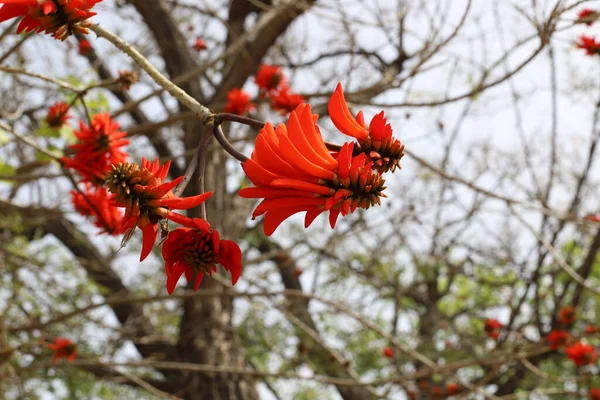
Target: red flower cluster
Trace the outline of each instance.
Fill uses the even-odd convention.
[[[66,167],[74,169],[81,176],[83,180],[97,184],[102,184],[110,171],[112,166],[125,161],[128,155],[120,148],[130,143],[128,139],[124,139],[127,133],[119,131],[119,124],[113,121],[110,117],[108,113],[94,115],[89,127],[81,120],[79,131],[75,131],[75,136],[79,139],[79,143],[69,147],[76,152],[73,158],[63,157],[62,161]]]
[[[577,314],[575,308],[570,306],[565,306],[559,311],[558,318],[558,322],[563,325],[568,326],[570,326],[574,324],[576,320]]]
[[[598,388],[591,388],[588,395],[589,399],[590,400],[600,400],[600,389]]]
[[[75,33],[79,33],[83,34],[88,33],[87,26],[89,26],[88,19],[96,14],[90,9],[103,0],[0,0],[3,5],[0,9],[0,22],[19,17],[23,17],[17,28],[17,33],[35,31],[50,34],[56,39],[63,41],[69,36]]]
[[[586,365],[593,364],[597,359],[597,353],[595,349],[592,345],[584,345],[581,341],[577,341],[576,343],[566,348],[565,352],[568,358],[570,359],[579,367]]]
[[[90,42],[89,41],[85,39],[81,39],[79,42],[79,47],[78,51],[80,55],[84,55],[91,51],[92,50],[92,46]]]
[[[505,326],[496,319],[487,319],[484,325],[484,329],[489,338],[496,339],[500,336],[501,329]]]
[[[600,55],[600,42],[596,41],[595,38],[587,35],[581,35],[578,42],[576,43],[576,47],[585,50],[587,55],[591,56],[596,55]]]
[[[271,92],[278,89],[285,84],[285,78],[279,66],[261,64],[257,73],[255,77],[255,82],[259,89],[262,97],[267,95]]]
[[[571,336],[567,331],[559,330],[552,330],[546,338],[550,345],[551,349],[556,350],[567,345],[569,343]]]
[[[49,108],[45,121],[51,128],[59,128],[66,124],[67,120],[71,118],[70,114],[68,112],[70,107],[67,103],[63,102],[57,102]]]
[[[599,12],[588,8],[583,8],[585,9],[580,10],[577,15],[578,16],[577,23],[584,23],[588,26],[590,26],[600,17],[600,13]]]
[[[226,112],[235,114],[240,115],[245,115],[251,110],[255,108],[255,106],[250,100],[250,95],[242,89],[236,88],[230,91],[227,96],[228,101],[225,108]]]
[[[282,86],[279,90],[272,92],[270,96],[270,105],[273,110],[278,112],[282,115],[288,114],[298,107],[298,106],[304,102],[304,99],[302,95],[293,92],[286,86]]]
[[[195,50],[200,51],[207,49],[207,46],[204,40],[200,38],[196,38],[194,42],[193,47]]]
[[[242,267],[241,263],[242,255],[240,248],[236,243],[230,240],[220,240],[220,235],[216,230],[212,230],[206,221],[195,217],[191,222],[190,227],[178,228],[169,233],[163,245],[162,254],[165,261],[165,270],[167,277],[167,292],[172,294],[181,275],[185,273],[188,282],[194,282],[194,290],[198,289],[205,273],[211,275],[216,269],[216,263],[220,264],[231,273],[232,282],[234,286],[240,276]]]
[[[77,355],[77,349],[76,345],[72,343],[72,341],[66,338],[56,337],[53,343],[48,344],[48,348],[54,351],[54,355],[52,361],[53,364],[61,358],[67,359],[71,361],[75,359]]]
[[[383,349],[383,353],[385,357],[390,358],[390,359],[394,357],[394,351],[391,347],[387,346],[386,345]]]
[[[171,211],[173,209],[189,209],[197,206],[205,201],[213,192],[209,192],[186,198],[175,197],[172,191],[185,177],[182,176],[170,182],[164,182],[171,164],[170,160],[161,167],[158,158],[153,162],[143,159],[141,165],[134,163],[126,163],[122,162],[112,166],[112,172],[107,176],[106,183],[110,192],[115,195],[114,202],[116,206],[125,208],[125,215],[126,221],[124,227],[127,232],[123,242],[125,244],[137,226],[142,230],[143,240],[140,262],[144,260],[149,254],[156,240],[158,232],[158,222],[164,219],[168,219],[181,224],[191,225],[191,219]]]
[[[264,198],[253,213],[253,218],[265,214],[264,229],[266,235],[270,236],[284,220],[299,212],[306,212],[305,227],[309,226],[319,214],[328,210],[331,228],[335,226],[339,214],[346,215],[353,212],[358,208],[366,209],[375,204],[380,204],[380,197],[386,197],[383,193],[385,180],[378,174],[372,170],[372,164],[363,153],[353,157],[353,143],[345,143],[336,158],[329,153],[317,126],[309,105],[303,104],[290,114],[287,128],[284,124],[278,125],[276,129],[268,122],[259,134],[251,158],[242,163],[244,171],[255,187],[240,189],[239,196],[247,198]]]
[[[82,191],[71,190],[71,200],[76,211],[83,216],[94,218],[94,225],[102,229],[102,232],[112,235],[116,235],[124,233],[124,226],[125,220],[122,212],[112,204],[112,197],[108,192],[106,188],[98,186],[93,186],[87,183]]]

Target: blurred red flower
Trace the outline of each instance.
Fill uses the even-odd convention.
[[[489,338],[496,339],[498,338],[500,334],[500,330],[505,326],[496,319],[487,319],[485,322],[484,329]]]
[[[70,114],[68,112],[70,107],[67,103],[63,102],[57,102],[50,107],[49,107],[45,121],[50,127],[55,128],[59,128],[66,124],[67,120],[71,118]]]
[[[54,351],[54,355],[51,363],[55,363],[58,359],[63,358],[67,359],[71,361],[75,359],[77,355],[77,349],[76,345],[72,343],[72,341],[66,338],[56,337],[53,343],[48,344],[48,348]]]
[[[228,101],[225,108],[226,112],[235,114],[240,115],[245,115],[251,110],[255,108],[255,106],[250,100],[250,95],[243,90],[238,88],[234,88],[228,93],[227,97]]]
[[[592,364],[596,361],[597,357],[597,353],[595,349],[592,345],[584,345],[581,341],[577,341],[575,344],[570,346],[565,349],[567,356],[570,359],[579,367],[585,365]]]
[[[568,332],[561,330],[552,330],[546,338],[550,345],[551,349],[555,350],[559,348],[567,345],[570,340],[570,335]]]

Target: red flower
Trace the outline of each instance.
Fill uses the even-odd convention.
[[[588,395],[589,399],[590,400],[600,400],[600,389],[596,388],[591,388]]]
[[[79,54],[82,55],[87,54],[91,49],[92,51],[92,46],[89,41],[85,39],[81,39],[79,42]]]
[[[264,232],[269,237],[285,219],[299,212],[306,212],[305,227],[309,226],[318,215],[328,210],[331,228],[335,226],[339,214],[346,215],[358,208],[366,209],[375,204],[380,204],[380,197],[386,197],[383,193],[385,180],[371,170],[371,165],[363,154],[352,158],[353,143],[347,143],[343,146],[337,159],[333,158],[327,149],[316,125],[309,105],[303,104],[290,114],[287,129],[284,124],[279,124],[275,130],[269,122],[260,131],[251,157],[241,164],[244,171],[255,187],[240,189],[239,196],[247,198],[265,198],[253,212],[253,218],[265,214]]]
[[[581,341],[577,341],[574,345],[567,347],[565,351],[569,359],[570,359],[579,367],[585,365],[592,364],[596,361],[597,357],[597,353],[592,345],[584,345]]]
[[[361,110],[355,119],[350,112],[344,97],[342,85],[339,82],[330,100],[328,106],[329,114],[334,125],[343,133],[349,136],[356,138],[358,142],[357,151],[364,153],[374,162],[374,168],[381,173],[391,170],[393,172],[397,167],[401,168],[400,161],[404,154],[404,145],[397,139],[392,136],[392,129],[385,118],[383,111],[373,117],[367,130],[364,120],[364,116]]]
[[[0,0],[3,5],[0,9],[0,22],[4,21],[17,17],[23,17],[17,28],[17,33],[35,31],[50,34],[58,40],[64,40],[73,33],[79,33],[83,34],[88,33],[87,27],[90,23],[86,20],[97,14],[90,11],[94,6],[103,0]]]
[[[297,108],[301,104],[305,101],[302,95],[291,92],[287,85],[283,85],[279,90],[271,93],[271,100],[270,104],[272,109],[279,112],[282,116],[288,114]]]
[[[88,183],[82,192],[71,190],[71,200],[76,211],[83,216],[94,218],[94,225],[102,229],[102,232],[113,235],[117,235],[124,232],[124,224],[125,220],[122,212],[112,204],[112,196],[110,196],[106,188],[102,187],[95,187],[93,191]]]
[[[170,166],[170,161],[160,166],[158,158],[153,163],[143,159],[140,167],[137,163],[120,163],[112,168],[112,172],[108,175],[106,183],[111,193],[115,194],[114,201],[117,206],[125,208],[126,221],[124,227],[127,232],[123,240],[123,246],[129,240],[136,226],[142,230],[143,240],[140,261],[144,260],[151,251],[158,234],[158,222],[166,218],[177,223],[189,225],[192,221],[184,216],[170,211],[174,209],[189,209],[197,206],[205,201],[213,192],[209,192],[185,198],[175,197],[171,190],[185,178],[181,176],[170,182],[164,182]]]
[[[598,18],[600,16],[598,12],[594,10],[587,8],[585,8],[578,12],[578,18],[576,22],[579,23],[584,23],[588,26],[591,26]]]
[[[444,396],[444,392],[443,388],[437,385],[432,385],[430,392],[431,396],[435,398],[440,398]]]
[[[458,384],[454,383],[448,383],[446,386],[446,393],[449,395],[453,395],[459,393],[460,389],[460,387]]]
[[[487,319],[485,322],[484,329],[489,338],[496,339],[498,338],[500,334],[500,330],[505,326],[496,319]]]
[[[204,40],[200,38],[196,38],[194,43],[193,48],[198,51],[199,51],[207,49],[207,46]]]
[[[558,320],[561,324],[566,325],[568,326],[573,324],[575,322],[576,318],[576,311],[574,307],[569,306],[565,306],[559,311]]]
[[[597,215],[591,214],[589,214],[584,217],[584,220],[592,222],[600,222],[600,214],[595,214]]]
[[[127,158],[127,154],[119,148],[128,144],[130,140],[124,139],[127,133],[119,131],[119,124],[113,121],[110,117],[108,113],[94,115],[90,127],[88,127],[82,122],[80,122],[80,130],[74,132],[80,142],[69,147],[76,151],[72,159],[64,157],[61,159],[66,167],[75,169],[82,177],[83,180],[98,184],[103,183],[107,174],[111,171],[112,166],[125,161]]]
[[[168,293],[172,294],[179,279],[184,272],[189,283],[194,281],[194,290],[198,289],[205,273],[212,274],[216,269],[216,263],[221,264],[226,270],[231,272],[233,286],[237,281],[241,273],[242,265],[241,266],[242,254],[240,248],[233,240],[220,240],[219,232],[211,229],[209,223],[202,219],[194,218],[186,228],[177,228],[169,233],[162,247],[162,254],[165,261],[165,270],[167,277],[166,285]]]
[[[550,344],[551,349],[555,350],[559,348],[567,345],[570,340],[570,335],[568,332],[561,330],[553,330],[547,335],[546,339]]]
[[[588,334],[593,334],[597,332],[598,331],[596,327],[593,325],[587,325],[585,329],[585,333]]]
[[[394,356],[394,351],[391,347],[387,346],[386,345],[383,349],[383,353],[385,357],[389,358],[393,358]]]
[[[273,90],[278,88],[282,84],[284,84],[284,77],[280,67],[278,66],[261,64],[257,73],[255,77],[255,82],[257,86],[258,86],[262,93],[269,92]]]
[[[48,348],[54,351],[54,355],[51,363],[55,363],[58,359],[63,358],[67,359],[71,361],[75,359],[77,355],[77,349],[76,345],[72,343],[72,341],[66,338],[56,337],[53,343],[48,344]]]
[[[250,110],[255,108],[255,106],[250,100],[250,95],[246,92],[238,88],[234,88],[228,93],[227,97],[228,101],[226,105],[225,111],[229,113],[240,115],[245,115]]]
[[[593,55],[600,54],[600,42],[597,42],[593,37],[585,35],[581,35],[578,42],[576,43],[576,47],[582,49],[586,50],[586,54],[591,56]]]
[[[49,108],[47,115],[45,120],[48,125],[53,128],[59,128],[66,124],[67,120],[71,118],[68,112],[70,107],[67,103],[63,102],[57,102]]]

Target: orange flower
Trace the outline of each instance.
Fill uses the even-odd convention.
[[[225,111],[229,113],[240,115],[246,115],[248,111],[255,108],[255,106],[250,100],[250,95],[243,90],[238,88],[234,88],[228,93],[227,97],[228,101],[226,105]]]
[[[67,359],[71,361],[75,359],[77,355],[77,349],[76,345],[72,343],[72,341],[66,338],[56,337],[53,343],[48,344],[48,348],[54,351],[54,355],[51,363],[55,363],[58,359],[63,358]]]
[[[578,15],[577,23],[584,23],[588,26],[590,26],[599,18],[600,14],[596,11],[588,8],[583,8],[585,9],[580,10],[577,15]]]
[[[200,38],[196,38],[194,43],[193,48],[198,51],[199,51],[207,49],[207,46],[204,40]]]
[[[561,324],[569,326],[573,324],[576,320],[576,316],[577,317],[575,308],[570,306],[565,306],[559,311],[558,320]]]
[[[594,37],[586,35],[581,35],[578,42],[576,43],[576,47],[582,49],[586,50],[586,54],[590,56],[600,54],[600,42],[597,42]]]
[[[114,196],[110,196],[106,188],[102,187],[95,187],[93,191],[88,183],[81,192],[73,190],[71,192],[71,200],[76,211],[83,216],[94,218],[94,225],[102,229],[102,232],[113,235],[117,235],[124,232],[124,215],[118,208],[113,205],[111,201]]]
[[[194,290],[197,290],[205,273],[211,275],[216,269],[216,264],[220,263],[226,270],[231,272],[233,286],[237,281],[241,273],[242,265],[241,266],[242,253],[239,247],[233,240],[220,240],[219,232],[211,229],[209,223],[202,219],[194,218],[187,228],[177,228],[169,233],[162,247],[162,254],[165,261],[165,270],[167,277],[166,285],[168,293],[172,294],[179,279],[184,272],[189,283],[194,281]]]
[[[496,339],[498,338],[500,334],[500,330],[505,326],[496,319],[487,319],[485,322],[484,329],[489,338]]]
[[[596,327],[593,325],[587,325],[585,329],[585,333],[588,334],[593,334],[597,332],[598,331]]]
[[[585,365],[592,364],[596,361],[597,357],[597,353],[592,345],[584,345],[581,341],[577,341],[574,345],[567,347],[565,351],[568,358],[572,360],[578,367]]]
[[[181,176],[170,182],[164,182],[170,167],[170,161],[160,166],[158,158],[153,163],[143,159],[140,167],[137,163],[120,163],[112,167],[112,171],[108,176],[106,182],[110,192],[115,195],[114,199],[116,206],[125,208],[126,221],[123,229],[127,231],[123,240],[124,246],[134,232],[136,226],[141,229],[143,237],[140,261],[144,260],[151,251],[158,234],[158,222],[164,219],[168,219],[181,224],[191,224],[191,219],[171,211],[173,209],[189,209],[197,206],[205,201],[213,192],[209,192],[185,198],[175,197],[171,190],[185,178]]]
[[[299,212],[306,212],[305,227],[309,226],[318,215],[328,210],[331,228],[335,226],[339,214],[345,215],[354,212],[356,208],[366,209],[375,204],[380,204],[380,197],[386,197],[383,193],[385,180],[371,170],[371,164],[363,154],[352,158],[353,143],[347,143],[343,146],[337,159],[333,158],[327,149],[317,127],[309,105],[303,104],[290,114],[287,128],[284,124],[279,124],[275,130],[269,122],[260,131],[251,157],[241,164],[244,171],[255,187],[240,189],[239,196],[247,198],[264,198],[253,213],[253,218],[265,214],[264,232],[269,237],[285,219]]]
[[[448,383],[446,386],[446,393],[449,395],[454,395],[460,392],[460,387],[458,384],[454,383]]]
[[[127,154],[120,148],[128,144],[130,140],[124,139],[127,133],[119,131],[119,124],[113,121],[110,117],[108,113],[94,115],[90,127],[88,127],[82,122],[80,122],[80,130],[74,132],[80,143],[70,146],[70,148],[76,150],[73,159],[63,157],[62,160],[66,167],[75,169],[81,176],[84,181],[88,181],[96,184],[101,184],[105,181],[106,174],[110,172],[113,165],[123,162],[127,159]]]
[[[0,9],[0,22],[4,21],[17,17],[23,17],[17,28],[17,33],[35,31],[50,34],[56,39],[63,41],[69,36],[74,33],[79,33],[83,34],[88,33],[87,26],[89,26],[87,19],[97,14],[90,11],[94,6],[103,0],[0,0],[3,5]]]
[[[342,85],[339,82],[330,100],[328,106],[329,114],[334,125],[343,133],[357,139],[359,145],[356,150],[366,154],[373,163],[373,167],[381,173],[391,170],[393,172],[397,167],[401,168],[400,161],[404,154],[404,145],[397,139],[392,136],[392,129],[385,118],[383,111],[373,117],[367,130],[364,120],[364,116],[361,110],[355,119],[350,112],[344,97]]]
[[[600,389],[596,388],[591,388],[588,395],[589,400],[600,400]]]
[[[394,356],[394,351],[391,347],[387,346],[386,345],[383,349],[383,353],[385,357],[389,358],[393,358]]]
[[[561,330],[553,330],[547,335],[546,339],[550,344],[551,349],[555,350],[559,348],[567,345],[570,339],[570,335],[568,332]]]
[[[592,222],[600,222],[600,214],[589,214],[584,217],[584,220]]]
[[[91,49],[92,51],[92,46],[89,41],[85,39],[81,39],[79,42],[79,49],[78,51],[80,55],[84,55],[88,53]]]
[[[259,88],[262,93],[269,92],[276,89],[285,82],[283,74],[280,67],[278,66],[261,64],[257,73],[255,77],[255,83]]]
[[[271,99],[270,103],[271,107],[274,111],[278,111],[282,115],[288,114],[294,110],[301,104],[305,101],[302,95],[291,92],[287,85],[283,85],[279,90],[271,93],[270,95]]]
[[[45,120],[48,125],[53,128],[59,128],[66,124],[67,120],[71,118],[68,112],[70,107],[67,103],[63,102],[57,102],[49,108],[47,115]]]

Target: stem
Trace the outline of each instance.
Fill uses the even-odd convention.
[[[228,153],[233,157],[243,163],[249,158],[240,152],[233,147],[226,138],[220,126],[216,125],[213,129],[214,135],[217,140],[224,150]]]
[[[200,193],[205,193],[205,174],[208,157],[208,148],[211,140],[213,136],[214,128],[206,132],[202,137],[200,143],[198,147],[199,148],[198,155],[199,153],[198,166],[198,184]],[[200,205],[200,217],[205,220],[207,220],[206,206],[204,201]]]
[[[338,152],[341,150],[342,146],[337,145],[329,142],[325,142],[326,147],[329,151]]]
[[[189,109],[206,124],[209,121],[210,117],[214,115],[211,110],[201,104],[182,89],[167,78],[162,74],[140,53],[131,45],[117,36],[98,25],[95,24],[88,27],[100,37],[104,38],[131,57],[157,84],[167,91]]]
[[[261,121],[247,117],[235,114],[229,113],[218,113],[215,117],[218,125],[220,122],[227,121],[236,122],[258,128],[264,127],[265,123]]]

